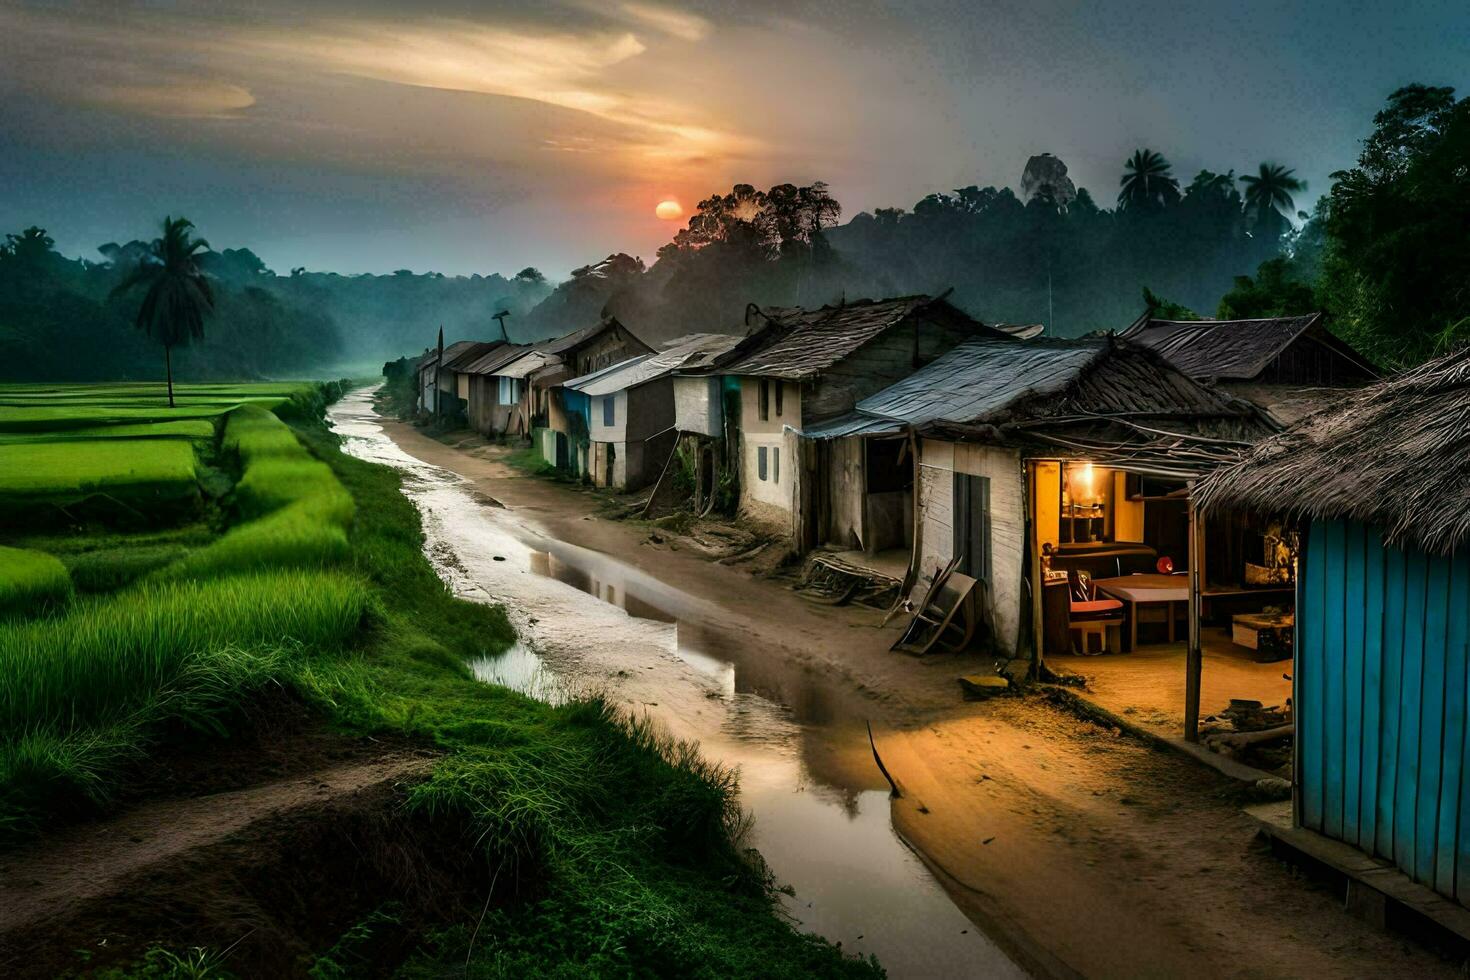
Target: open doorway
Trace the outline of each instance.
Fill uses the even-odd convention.
[[[1279,524],[1246,517],[1200,521],[1192,550],[1188,483],[1129,470],[1126,463],[1060,459],[1031,461],[1032,520],[1041,566],[1041,634],[1043,655],[1050,665],[1088,678],[1088,696],[1110,710],[1173,738],[1185,730],[1191,560],[1199,564],[1201,676],[1199,710],[1207,730],[1211,718],[1256,704],[1262,712],[1289,712],[1292,666],[1290,640],[1292,627],[1294,544]]]

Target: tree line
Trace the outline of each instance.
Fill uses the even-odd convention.
[[[456,277],[400,270],[390,275],[342,275],[298,268],[279,276],[247,248],[212,249],[185,218],[174,217],[159,226],[158,237],[101,244],[97,261],[60,255],[46,229],[36,226],[6,234],[0,248],[0,380],[70,381],[162,378],[171,372],[192,380],[299,377],[331,369],[376,368],[383,358],[422,350],[440,323],[451,336],[490,336],[497,328],[492,314],[504,310],[519,317],[535,307],[551,290],[541,272],[529,267],[514,275]],[[172,326],[145,316],[150,329],[135,330],[152,275],[179,262],[168,257],[189,247],[189,263],[199,274],[184,291],[209,293],[209,305],[197,324],[189,321],[175,337]],[[135,287],[118,292],[119,284],[141,276]],[[169,336],[167,359],[159,345]]]
[[[1311,215],[1293,211],[1304,186],[1289,166],[1266,161],[1247,174],[1205,169],[1184,184],[1161,152],[1141,147],[1123,162],[1113,206],[1101,207],[1087,189],[1074,187],[1054,157],[1032,158],[1018,194],[1009,187],[971,186],[925,196],[910,208],[880,208],[839,225],[842,207],[825,184],[738,185],[704,200],[651,264],[621,252],[577,269],[554,289],[534,267],[511,276],[455,277],[401,270],[389,276],[348,276],[297,269],[278,276],[248,250],[198,247],[191,255],[211,300],[208,347],[184,346],[196,331],[191,320],[167,354],[191,378],[277,377],[420,352],[441,324],[450,338],[533,340],[569,332],[611,313],[651,342],[690,332],[739,330],[747,305],[818,305],[848,299],[951,290],[950,300],[986,322],[1043,322],[1058,337],[1123,328],[1146,308],[1164,316],[1260,317],[1325,310],[1332,328],[1388,369],[1416,363],[1470,337],[1470,99],[1455,99],[1452,88],[1410,85],[1391,94],[1353,168],[1335,173]],[[155,377],[158,351],[128,324],[152,322],[117,286],[146,266],[165,266],[170,231],[158,240],[101,245],[102,263],[63,258],[40,227],[8,235],[0,253],[0,377],[68,379]]]

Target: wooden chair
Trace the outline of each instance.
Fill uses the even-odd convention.
[[[935,579],[919,609],[901,637],[890,649],[918,656],[934,651],[955,652],[965,649],[973,638],[976,628],[976,618],[973,599],[978,580],[948,568]]]
[[[1097,636],[1099,654],[1121,651],[1121,628],[1123,621],[1123,603],[1117,599],[1099,598],[1090,575],[1084,570],[1068,569],[1068,579],[1071,596],[1069,611],[1070,631],[1074,638],[1074,646],[1080,655],[1094,655],[1090,637]]]

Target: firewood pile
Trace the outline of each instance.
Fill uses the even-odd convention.
[[[1260,747],[1290,739],[1295,733],[1290,701],[1284,706],[1265,706],[1261,701],[1244,699],[1231,699],[1229,706],[1217,714],[1206,719],[1206,724],[1201,727],[1201,741],[1210,749],[1232,758],[1243,756],[1254,747]]]

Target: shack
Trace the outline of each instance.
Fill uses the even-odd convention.
[[[458,402],[458,383],[455,365],[465,363],[462,358],[478,348],[487,348],[485,342],[462,340],[445,346],[441,355],[437,348],[428,349],[418,363],[419,411],[430,414],[438,412],[452,413],[463,408]]]
[[[1289,584],[1251,588],[1240,583],[1245,560],[1229,526],[1206,529],[1194,520],[1188,491],[1192,480],[1274,430],[1256,407],[1187,377],[1149,350],[1111,337],[1053,341],[978,337],[965,341],[924,369],[860,402],[854,411],[804,433],[818,457],[855,462],[850,478],[827,485],[828,543],[844,548],[844,534],[867,547],[844,552],[843,559],[891,576],[893,551],[877,550],[897,540],[899,525],[887,516],[896,486],[913,512],[901,525],[909,586],[923,582],[954,562],[955,570],[977,581],[978,618],[985,624],[984,642],[999,655],[1078,670],[1106,659],[1130,692],[1166,690],[1173,734],[1194,729],[1199,694],[1186,691],[1206,649],[1252,675],[1262,687],[1281,677],[1280,665],[1259,664],[1227,642],[1229,602],[1259,606],[1291,595]],[[1199,632],[1190,609],[1223,622],[1211,637]],[[1093,601],[1110,604],[1105,622],[1093,623]],[[1087,656],[1135,651],[1127,658]]]
[[[1454,901],[1470,905],[1470,732],[1467,726],[1467,664],[1470,654],[1470,498],[1470,347],[1344,397],[1338,405],[1257,446],[1242,460],[1204,479],[1196,494],[1202,510],[1292,515],[1301,521],[1301,546],[1295,636],[1295,824],[1359,848]]]
[[[586,398],[591,450],[588,474],[595,485],[634,491],[652,483],[664,472],[679,436],[678,382],[691,379],[675,378],[676,371],[701,367],[736,345],[741,338],[718,334],[694,334],[670,341],[657,353],[637,356],[561,385],[569,399],[577,394]],[[703,400],[689,398],[685,388],[685,409],[697,416],[690,421],[709,425],[709,414],[716,409]],[[699,378],[694,392],[708,391],[708,378]]]
[[[1379,377],[1370,361],[1328,330],[1321,312],[1297,316],[1234,320],[1172,321],[1143,316],[1123,331],[1122,339],[1153,349],[1194,379],[1212,383],[1267,410],[1282,424],[1289,424],[1331,403],[1345,390],[1357,388]]]
[[[756,331],[736,348],[734,359],[718,369],[737,387],[739,404],[739,508],[744,515],[789,531],[798,550],[808,550],[822,540],[823,515],[819,508],[827,478],[816,455],[798,456],[802,430],[852,411],[860,400],[921,368],[965,339],[983,335],[1006,338],[940,298],[918,295],[879,300],[863,300],[815,309],[747,307],[745,328]]]
[[[499,375],[500,369],[530,349],[529,345],[514,344],[503,345],[475,359],[463,367],[462,372],[466,378],[468,391],[466,414],[470,427],[486,437],[502,437],[509,432],[512,412],[520,402],[520,381]]]
[[[588,327],[535,345],[544,358],[524,373],[522,412],[526,420],[526,431],[542,459],[573,475],[586,476],[590,465],[586,402],[574,393],[568,402],[563,382],[606,368],[629,358],[652,353],[652,348],[637,337],[614,317],[606,316]]]

